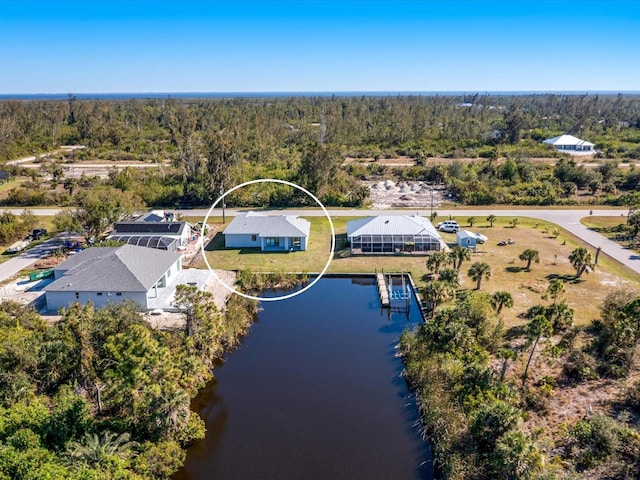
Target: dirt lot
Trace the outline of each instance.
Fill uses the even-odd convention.
[[[382,180],[375,182],[369,181],[363,182],[370,190],[370,199],[375,209],[394,208],[415,208],[423,210],[422,214],[425,214],[424,210],[438,207],[446,200],[447,194],[443,187],[430,185],[428,182],[416,181],[405,181],[395,182],[391,180]]]

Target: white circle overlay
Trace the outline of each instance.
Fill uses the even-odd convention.
[[[335,231],[333,223],[329,214],[325,207],[316,196],[304,188],[294,183],[282,180],[265,178],[249,181],[235,186],[222,194],[213,204],[208,211],[203,222],[203,229],[206,228],[207,222],[215,207],[229,194],[243,187],[254,184],[263,183],[274,183],[286,185],[297,189],[303,192],[314,200],[321,208],[329,222],[331,233],[331,247],[329,257],[323,269],[314,280],[302,289],[286,295],[274,297],[259,297],[250,295],[239,291],[223,282],[216,274],[214,270],[209,263],[206,255],[204,242],[202,241],[201,250],[205,263],[218,282],[228,290],[245,298],[260,301],[276,301],[288,299],[296,296],[308,290],[318,282],[326,272],[330,265],[334,255],[335,249]],[[270,253],[264,253],[266,256]]]

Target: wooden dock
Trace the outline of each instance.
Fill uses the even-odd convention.
[[[386,280],[383,273],[376,273],[376,282],[379,296],[382,307],[390,307],[390,301],[389,292]]]

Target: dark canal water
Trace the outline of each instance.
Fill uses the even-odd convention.
[[[277,302],[263,302],[258,322],[238,350],[227,356],[225,365],[216,371],[216,379],[207,386],[195,401],[194,406],[206,422],[207,437],[188,449],[185,467],[175,478],[181,480],[303,479],[307,480],[346,479],[432,479],[432,472],[429,449],[418,433],[418,411],[401,375],[402,363],[395,355],[395,346],[402,330],[421,321],[418,308],[413,298],[409,318],[403,313],[381,313],[373,278],[324,278],[308,291],[294,298]]]

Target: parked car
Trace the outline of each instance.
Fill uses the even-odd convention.
[[[32,230],[32,231],[30,235],[32,239],[37,240],[41,238],[43,236],[47,234],[47,230],[43,228],[39,228]]]
[[[458,222],[454,220],[446,220],[448,221],[439,222],[437,226],[438,230],[444,232],[450,233],[454,233],[458,232],[460,228]]]
[[[21,251],[25,249],[30,244],[30,240],[26,239],[25,240],[21,240],[16,242],[9,247],[7,248],[6,252],[9,253],[16,253]]]

